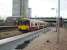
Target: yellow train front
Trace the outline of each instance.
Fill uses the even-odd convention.
[[[42,29],[48,26],[48,23],[43,21],[30,19],[26,18],[20,18],[17,20],[17,24],[18,30],[22,32],[23,33],[25,33],[31,31],[35,31],[41,29]]]
[[[17,21],[17,26],[20,32],[21,31],[23,33],[25,33],[29,31],[29,25],[30,21],[28,19],[24,18],[19,18]]]

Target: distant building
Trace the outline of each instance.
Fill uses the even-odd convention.
[[[12,16],[19,16],[20,18],[20,16],[24,17],[28,17],[28,0],[13,0],[13,5],[12,12]]]
[[[5,24],[4,20],[0,19],[0,26],[4,26],[4,22]]]
[[[16,25],[16,19],[20,17],[16,17],[12,16],[14,17],[7,17],[7,19],[5,21],[5,25],[13,26]]]
[[[12,12],[12,16],[20,16],[20,0],[13,0],[13,5]]]
[[[59,26],[62,27],[63,27],[64,23],[64,19],[62,17],[60,18],[59,19]]]
[[[31,8],[28,8],[28,18],[31,18],[31,12],[32,14]]]

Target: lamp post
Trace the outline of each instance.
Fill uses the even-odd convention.
[[[52,8],[50,9],[54,11],[55,9],[56,8]],[[55,13],[56,15],[56,12]],[[55,16],[55,15],[54,14],[54,16]]]
[[[61,42],[60,41],[60,33],[59,24],[60,12],[60,0],[58,0],[58,10],[56,10],[56,14],[58,15],[56,18],[56,25],[57,37],[57,43]],[[50,8],[53,10],[55,10],[55,8]]]
[[[57,8],[51,8],[51,10],[55,10],[56,18],[56,33],[57,31],[57,15],[58,11],[57,13]]]
[[[57,43],[61,42],[60,41],[60,33],[59,30],[60,32],[59,28],[59,24],[60,12],[60,0],[58,0],[58,12],[57,23]]]

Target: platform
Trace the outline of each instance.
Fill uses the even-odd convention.
[[[57,32],[55,32],[55,28],[51,28],[53,29],[45,34],[42,34],[42,35],[31,42],[26,48],[22,49],[23,50],[67,50],[67,29],[63,28],[60,28],[60,41],[61,42],[57,43]]]

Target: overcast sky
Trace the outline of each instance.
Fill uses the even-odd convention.
[[[30,5],[29,7],[33,8],[32,9],[32,16],[45,16],[43,17],[51,16],[49,17],[54,16],[56,16],[57,12],[57,10],[58,0],[30,0],[29,6]],[[66,7],[67,3],[67,0],[60,0],[61,4],[61,16],[64,16],[62,17],[67,18],[67,5]],[[50,9],[52,8],[55,8],[55,10]]]
[[[32,8],[32,16],[41,16],[45,17],[50,16],[51,17],[52,16],[56,16],[57,12],[57,0],[29,0],[29,7]],[[0,0],[0,16],[11,16],[12,14],[12,0]],[[67,3],[67,0],[61,0],[61,16],[64,16],[62,17],[67,18],[67,5],[66,7]],[[55,10],[50,9],[52,8],[55,8]]]
[[[0,0],[0,16],[5,16],[5,17],[2,18],[6,18],[6,16],[7,16],[11,16],[12,14],[12,0]]]

